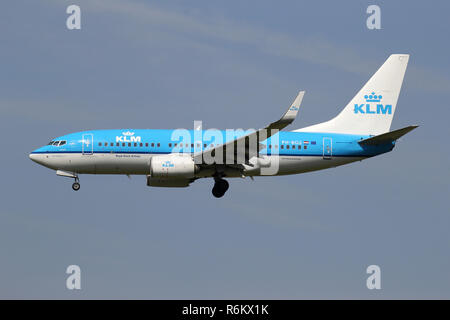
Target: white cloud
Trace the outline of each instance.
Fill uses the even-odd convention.
[[[109,1],[80,1],[81,6],[92,12],[103,13],[110,13],[123,16],[136,23],[143,23],[147,26],[151,26],[163,29],[166,32],[176,33],[182,42],[191,41],[199,46],[199,39],[206,43],[211,41],[220,40],[229,43],[251,46],[267,54],[316,64],[327,65],[348,72],[367,75],[373,74],[382,61],[377,57],[377,61],[360,53],[363,48],[350,43],[338,44],[324,38],[304,34],[301,39],[288,34],[272,31],[263,27],[241,24],[220,17],[199,17],[139,2],[127,1],[107,0]],[[410,84],[417,89],[434,92],[446,92],[450,90],[450,79],[443,75],[436,72],[420,66],[410,66],[409,71]],[[135,36],[135,39],[146,38],[145,33],[150,31],[143,27],[143,34]]]
[[[286,34],[273,32],[263,27],[239,24],[234,21],[221,18],[213,17],[199,19],[180,12],[176,12],[141,3],[131,1],[123,2],[112,0],[105,1],[87,2],[83,6],[94,12],[109,13],[124,15],[135,21],[143,22],[147,25],[157,26],[178,33],[184,37],[203,37],[204,41],[213,40],[220,40],[236,44],[251,45],[268,54],[314,63],[329,65],[349,72],[366,73],[374,70],[369,62],[356,51],[334,44],[327,40],[305,35],[301,40]]]

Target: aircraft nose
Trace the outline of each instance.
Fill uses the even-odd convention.
[[[30,153],[29,156],[29,158],[33,161],[37,163],[40,163],[38,157],[39,159],[38,154],[32,153]]]
[[[33,161],[39,164],[44,165],[45,165],[44,155],[40,153],[33,151],[33,152],[29,154],[29,158]]]

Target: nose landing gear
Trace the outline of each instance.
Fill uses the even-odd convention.
[[[221,178],[215,178],[215,182],[214,186],[212,190],[212,193],[216,198],[220,198],[225,194],[229,187],[229,183],[225,180]]]
[[[72,184],[72,188],[74,191],[78,191],[80,189],[80,185],[78,176],[76,175],[74,175],[75,182]]]
[[[79,182],[75,182],[72,184],[72,188],[74,191],[78,191],[80,188],[80,184]]]
[[[57,170],[56,173],[59,176],[71,178],[72,178],[76,181],[72,184],[72,188],[74,191],[78,191],[80,189],[80,185],[79,180],[77,173],[73,172],[68,172],[60,170]]]

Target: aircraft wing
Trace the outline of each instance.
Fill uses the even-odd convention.
[[[194,159],[195,163],[204,163],[204,159],[210,159],[214,158],[222,160],[221,164],[227,164],[232,163],[236,164],[247,163],[249,158],[258,155],[260,148],[260,142],[265,140],[290,124],[294,121],[298,113],[305,91],[300,91],[295,99],[283,116],[279,120],[272,123],[266,127],[244,135],[213,148],[205,150],[194,155]],[[231,150],[234,152],[227,152],[227,150]],[[206,163],[210,165],[214,163]]]

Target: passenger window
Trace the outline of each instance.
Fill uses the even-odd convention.
[[[307,149],[307,146],[305,144],[304,149]]]
[[[271,143],[269,146],[269,149],[273,148],[272,147]]]
[[[116,146],[120,146],[120,143],[118,142],[117,141]]]
[[[131,147],[131,143],[128,143],[128,147]]]
[[[61,146],[66,144],[66,141],[61,141],[60,143],[60,147]]]
[[[172,147],[172,144],[171,143],[167,144],[170,146],[168,147]]]
[[[154,147],[154,143],[151,143],[151,147]],[[147,146],[149,145],[147,144],[146,144]]]
[[[290,149],[290,146],[288,145],[285,147],[288,149]]]
[[[105,146],[108,146],[108,144],[109,143],[105,142]]]
[[[280,148],[283,149],[284,149],[284,145],[280,145]]]
[[[140,143],[140,147],[143,147],[143,143]]]
[[[298,145],[298,149],[301,149],[301,145]]]
[[[102,143],[100,142],[97,144],[100,146],[102,146]]]
[[[191,147],[192,148],[194,148],[194,144],[192,142]]]
[[[160,143],[157,143],[157,147],[160,147]]]
[[[122,143],[122,146],[125,147],[125,143]]]
[[[134,143],[134,147],[137,147],[137,143]]]
[[[204,148],[208,147],[207,146],[207,144],[204,144]]]

